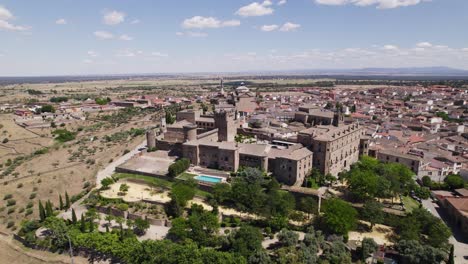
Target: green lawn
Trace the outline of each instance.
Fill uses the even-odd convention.
[[[149,184],[160,187],[171,188],[173,184],[173,182],[166,180],[154,177],[142,175],[135,174],[121,173],[116,173],[112,176],[115,178],[120,179],[128,178],[126,179],[137,179],[142,180]]]
[[[175,182],[154,177],[142,175],[135,174],[121,173],[115,173],[112,177],[119,179],[137,179],[142,180],[149,184],[160,187],[162,187],[170,189],[174,183]],[[202,197],[206,198],[209,194],[208,192],[204,191],[201,190],[197,188],[196,191],[196,195]],[[186,173],[182,173],[178,178],[182,176],[187,177],[187,179],[192,178],[197,175]]]
[[[176,178],[182,180],[187,180],[192,179],[196,176],[198,175],[194,174],[193,174],[185,172],[181,174]]]
[[[410,213],[414,210],[414,209],[419,208],[419,203],[415,200],[412,198],[408,196],[403,196],[402,198],[404,206],[405,206],[407,212]]]

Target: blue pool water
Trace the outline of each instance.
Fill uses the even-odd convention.
[[[211,183],[221,183],[222,181],[222,179],[218,177],[214,177],[205,175],[198,175],[200,176],[196,176],[195,179],[201,181]]]

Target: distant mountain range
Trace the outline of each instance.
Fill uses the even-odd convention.
[[[373,68],[351,69],[309,69],[265,71],[224,72],[175,73],[157,73],[135,74],[119,74],[85,75],[53,76],[30,76],[4,77],[0,76],[0,85],[20,83],[48,83],[73,82],[103,80],[113,80],[143,78],[218,78],[219,76],[232,77],[251,77],[256,76],[260,77],[265,76],[278,76],[285,77],[292,76],[327,77],[339,79],[351,79],[358,80],[362,79],[397,80],[468,80],[468,70],[464,70],[447,67],[409,67],[405,68]]]
[[[323,75],[337,75],[360,76],[468,76],[468,70],[463,70],[447,67],[410,67],[406,68],[373,68],[351,69],[325,69],[307,70],[303,70],[293,71],[296,73],[308,74]]]

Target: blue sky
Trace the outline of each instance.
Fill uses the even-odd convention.
[[[445,66],[468,69],[468,1],[464,0],[269,0],[264,1],[240,0],[174,0],[170,1],[150,0],[0,0],[0,76],[27,75],[101,74],[236,71],[263,70],[284,70],[330,68]]]

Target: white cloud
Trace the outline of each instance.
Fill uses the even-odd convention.
[[[1,6],[0,7],[0,20],[9,20],[14,18],[13,14],[7,9],[5,7]]]
[[[182,23],[182,27],[188,29],[194,29],[192,28],[200,29],[211,28],[232,27],[238,26],[242,23],[238,20],[232,20],[222,21],[214,17],[213,17],[194,16],[194,17],[187,19],[185,19]]]
[[[114,37],[115,36],[111,33],[106,31],[95,31],[94,34],[97,38],[102,40],[113,39]]]
[[[462,51],[464,52],[468,52],[468,48],[463,48]]]
[[[153,52],[152,51],[151,56],[158,57],[168,57],[168,54],[163,53],[159,52]]]
[[[316,3],[326,5],[345,5],[350,4],[358,6],[377,6],[378,9],[389,9],[416,5],[421,3],[430,1],[432,0],[315,0]]]
[[[129,41],[133,40],[133,37],[131,37],[125,34],[124,34],[120,36],[119,39],[125,41]]]
[[[130,24],[138,24],[142,22],[138,19],[135,19],[131,21]]]
[[[287,32],[294,31],[301,27],[301,25],[300,24],[290,23],[292,22],[288,22],[284,24],[280,29],[280,31]]]
[[[60,25],[66,25],[67,23],[67,21],[65,19],[61,18],[57,20],[56,19],[55,24]]]
[[[136,56],[138,52],[135,52],[128,49],[124,50],[121,50],[116,52],[115,56],[118,57],[134,57]]]
[[[274,24],[270,25],[264,25],[260,28],[262,31],[269,32],[277,30],[280,27],[277,25]]]
[[[430,48],[434,46],[430,43],[428,42],[419,42],[421,43],[417,43],[416,46],[419,48]]]
[[[26,31],[30,29],[30,27],[25,26],[21,26],[13,24],[10,22],[8,21],[14,19],[14,17],[12,13],[9,10],[2,6],[0,6],[0,32],[1,30],[10,31]]]
[[[390,51],[395,51],[399,49],[398,46],[392,45],[384,45],[383,48],[383,50]]]
[[[271,8],[272,2],[269,0],[267,0],[261,3],[257,2],[254,2],[248,5],[241,7],[236,13],[237,15],[245,17],[257,16],[261,16],[273,14],[274,10],[275,9]]]
[[[287,0],[281,0],[276,4],[280,6],[286,4],[287,2]]]
[[[109,11],[104,14],[103,20],[104,24],[109,25],[117,25],[125,21],[126,14],[122,12],[116,11]]]
[[[208,36],[208,34],[203,32],[196,32],[188,31],[186,32],[176,32],[176,35],[179,36],[183,36],[199,38],[206,37]]]
[[[85,59],[84,58],[83,63],[88,64],[92,64],[94,61],[90,59]]]
[[[87,55],[90,57],[97,57],[100,55],[98,53],[92,50],[91,50],[87,52]]]

